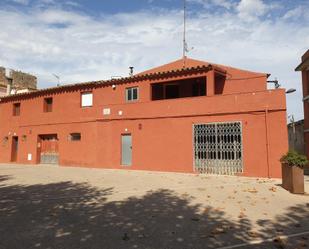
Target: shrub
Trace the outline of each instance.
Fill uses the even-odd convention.
[[[294,151],[289,151],[288,153],[282,156],[280,160],[282,163],[286,163],[289,166],[296,166],[302,168],[304,168],[309,162],[306,156],[300,154]]]

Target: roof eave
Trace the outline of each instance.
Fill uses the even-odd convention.
[[[105,86],[116,84],[133,83],[138,81],[147,80],[151,80],[163,78],[171,78],[177,76],[208,71],[215,68],[211,65],[205,66],[200,66],[173,70],[162,72],[151,73],[143,75],[137,75],[116,79],[87,82],[67,85],[65,85],[58,87],[48,88],[31,92],[25,93],[21,93],[7,96],[0,98],[0,102],[11,101],[15,99],[22,98],[29,98],[39,96],[52,94],[68,90],[74,90],[78,89],[82,90],[86,89],[95,88],[100,86],[107,85]]]
[[[303,61],[301,61],[303,62],[299,64],[295,69],[295,71],[303,71],[309,68],[309,58],[307,59]]]

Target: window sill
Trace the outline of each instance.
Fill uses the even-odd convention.
[[[136,103],[140,101],[138,100],[134,100],[128,101],[127,99],[126,103]]]

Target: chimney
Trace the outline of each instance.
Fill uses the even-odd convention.
[[[12,91],[12,87],[13,83],[12,85],[12,79],[7,79],[6,91],[6,95],[11,95]]]
[[[12,86],[12,70],[8,68],[6,68],[5,71],[5,75],[7,82],[7,89],[6,94],[9,95],[11,94]]]
[[[10,95],[11,93],[11,83],[8,82],[7,84],[6,95]]]
[[[130,72],[129,70],[129,76],[133,76],[133,71],[134,67],[132,66],[129,67]]]

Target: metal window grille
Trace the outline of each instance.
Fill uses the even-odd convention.
[[[227,123],[221,123],[199,124],[194,125],[194,162],[195,170],[200,173],[223,174],[232,175],[243,171],[242,137],[242,131],[241,122],[229,122]]]

